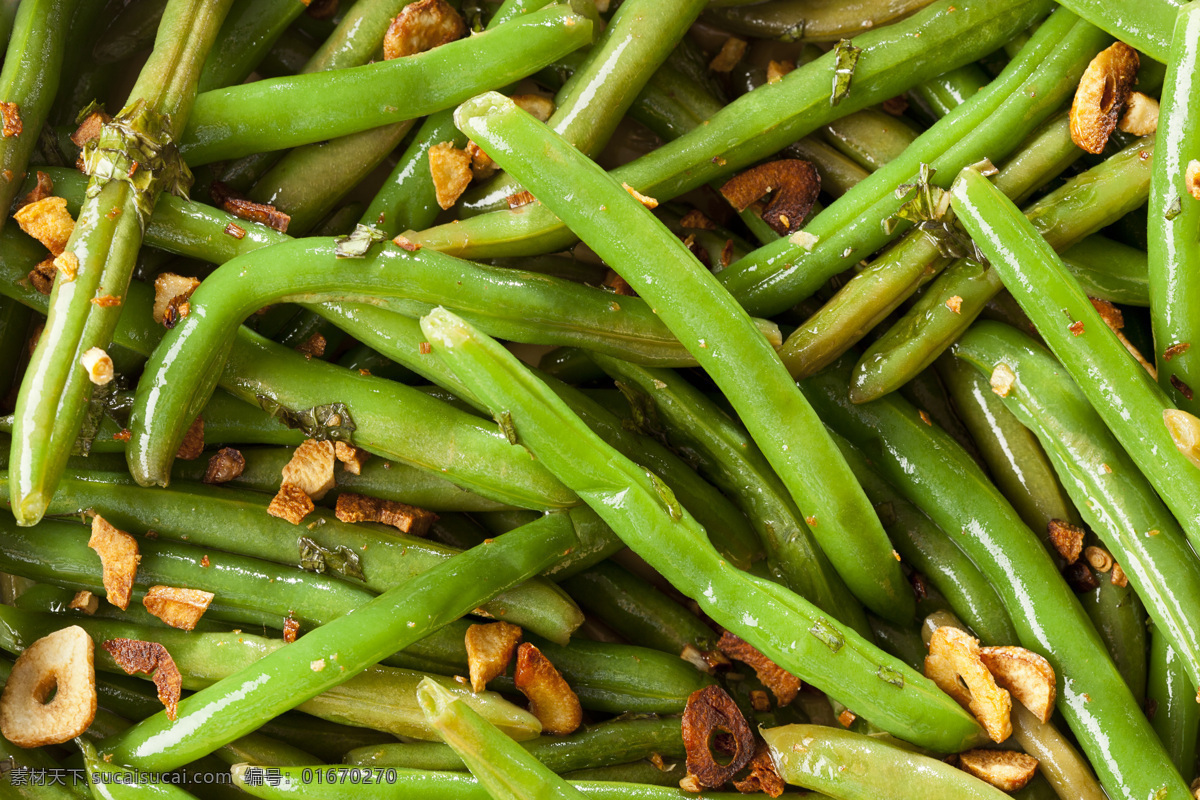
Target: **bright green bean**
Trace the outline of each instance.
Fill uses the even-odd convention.
[[[1156,137],[1160,145],[1152,170],[1147,232],[1149,284],[1158,380],[1164,391],[1178,407],[1194,414],[1200,413],[1200,400],[1195,399],[1194,390],[1200,390],[1200,208],[1200,189],[1195,188],[1200,177],[1200,116],[1194,99],[1200,94],[1200,4],[1190,2],[1181,9],[1175,26]],[[1198,345],[1195,353],[1187,347],[1194,343]]]
[[[182,136],[180,150],[187,162],[194,166],[262,151],[313,143],[417,117],[455,105],[482,90],[506,85],[536,71],[556,58],[589,42],[592,36],[592,21],[556,4],[488,31],[409,57],[356,67],[266,80],[204,93],[197,98],[194,114]],[[281,127],[272,123],[284,112],[304,108],[303,113],[288,115],[289,125]]]
[[[757,332],[753,322],[679,240],[666,231],[651,213],[597,166],[506,98],[488,93],[458,108],[456,122],[499,163],[551,206],[611,266],[615,268],[655,309],[657,314],[717,383],[789,491],[831,561],[856,597],[882,617],[900,619],[912,616],[912,598],[881,528],[837,451],[772,350]]]
[[[1147,372],[1132,358],[1102,320],[1049,245],[1023,215],[982,176],[973,171],[963,171],[953,189],[955,211],[992,266],[1032,320],[1056,357],[1167,505],[1195,547],[1200,543],[1200,471],[1178,450],[1162,416],[1172,405]]]
[[[1178,11],[1188,0],[1093,0],[1066,0],[1062,5],[1116,37],[1164,64],[1169,61],[1171,42]]]
[[[759,649],[777,664],[856,709],[862,716],[904,738],[944,752],[958,750],[978,740],[981,731],[976,722],[920,674],[876,649],[852,630],[820,614],[815,607],[784,588],[733,569],[707,542],[704,532],[652,473],[647,473],[603,444],[539,381],[520,365],[502,346],[482,336],[444,309],[423,318],[422,324],[437,354],[490,406],[509,410],[520,441],[565,479],[614,530],[673,585],[698,602],[706,614]],[[736,609],[729,602],[738,597]]]
[[[1094,233],[1061,253],[1064,263],[1090,297],[1094,297],[1118,304],[1145,307],[1149,305],[1148,270],[1146,253],[1123,243]]]
[[[937,118],[944,116],[986,87],[988,80],[987,74],[976,64],[968,64],[918,85],[911,90],[909,94],[920,100],[933,114]]]

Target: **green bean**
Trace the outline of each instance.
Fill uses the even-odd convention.
[[[978,371],[956,361],[943,359],[938,361],[938,371],[949,389],[960,415],[969,428],[995,484],[1029,528],[1037,534],[1053,558],[1058,552],[1049,537],[1049,524],[1054,520],[1081,525],[1079,514],[1055,473],[1054,469],[1036,436],[1007,409]]]
[[[1147,253],[1125,244],[1097,234],[1085,238],[1061,253],[1064,263],[1089,296],[1124,305],[1147,307],[1149,303]]]
[[[419,117],[457,104],[481,90],[506,85],[533,72],[592,39],[592,22],[557,4],[514,20],[510,24],[409,57],[356,67],[266,80],[204,93],[197,98],[193,116],[181,139],[180,153],[193,166],[261,151],[307,144]],[[271,123],[287,109],[304,107],[305,113],[288,117],[291,123],[285,129]]]
[[[985,88],[988,82],[988,75],[976,64],[967,64],[914,87],[910,90],[910,94],[921,101],[933,114],[935,118],[943,117]]]
[[[855,402],[866,402],[893,391],[929,365],[967,329],[988,301],[1004,288],[999,273],[968,257],[949,267],[926,291],[913,307],[865,352],[856,368],[851,390]],[[1150,180],[1153,143],[1142,139],[1029,206],[1027,213],[1038,232],[1056,249],[1064,249],[1144,203]]]
[[[1200,472],[1178,449],[1163,419],[1172,403],[1105,325],[1077,283],[1070,276],[1048,243],[1037,235],[1036,229],[978,173],[962,174],[953,190],[955,210],[990,263],[1036,326],[1057,358],[1173,513],[1195,547],[1200,541]],[[987,212],[986,232],[979,219]]]
[[[191,760],[259,726],[265,720],[349,679],[381,658],[416,641],[487,600],[538,573],[573,544],[574,535],[540,531],[536,537],[521,528],[468,551],[378,597],[348,615],[321,626],[292,643],[180,702],[177,721],[169,721],[159,713],[119,736],[105,741],[103,749],[117,760],[148,769],[168,769]],[[367,696],[358,699],[353,706],[369,705]]]
[[[198,80],[197,91],[202,92],[242,83],[256,67],[286,28],[304,11],[307,5],[301,0],[249,0],[231,6]]]
[[[1019,703],[1014,703],[1012,709],[1013,737],[1026,753],[1038,759],[1039,772],[1049,783],[1059,797],[1070,797],[1079,800],[1105,800],[1106,796],[1083,758],[1067,739],[1049,723],[1043,723]]]
[[[859,111],[825,125],[822,131],[823,136],[833,147],[865,168],[872,171],[877,170],[899,157],[918,137],[918,132],[901,119],[881,111],[872,108]]]
[[[338,576],[377,593],[388,589],[456,555],[458,550],[439,546],[397,531],[381,532],[372,528],[341,522],[325,509],[306,517],[304,529],[266,513],[267,495],[194,483],[173,484],[171,488],[150,490],[135,486],[126,476],[79,473],[77,477],[65,477],[46,513],[72,517],[90,509],[120,529],[138,534],[153,529],[159,538],[185,542],[194,547],[209,547],[278,564],[304,567],[305,554],[301,535],[331,553],[347,547],[355,553],[361,577],[343,572]],[[582,614],[575,605],[547,582],[536,580],[483,606],[489,614],[532,630],[563,645],[582,621]],[[555,522],[539,516],[536,525],[547,526]]]
[[[75,12],[70,20],[60,76],[60,89],[54,100],[48,121],[55,126],[66,126],[74,124],[79,111],[92,100],[108,95],[112,77],[116,70],[114,65],[98,65],[92,57],[93,44],[98,40],[107,7],[106,3],[85,3],[76,3]]]
[[[840,2],[836,0],[782,0],[766,4],[717,3],[705,13],[705,20],[733,33],[763,38],[776,38],[788,42],[834,42],[857,35],[860,31],[891,23],[928,5],[931,0],[903,0],[881,4],[872,0],[859,0],[855,2]]]
[[[811,249],[786,239],[760,249],[721,272],[721,281],[748,310],[759,313],[775,313],[810,295],[829,278],[881,247],[906,227],[907,223],[885,228],[881,223],[896,214],[905,200],[896,194],[896,186],[920,181],[923,163],[935,171],[932,182],[945,188],[959,169],[984,157],[1001,160],[1070,96],[1088,62],[1109,38],[1101,31],[1067,12],[1052,15],[996,80],[928,129],[903,155],[872,175],[807,225],[804,231],[818,239]]]
[[[151,214],[160,190],[187,184],[186,175],[167,146],[177,139],[193,105],[196,80],[220,23],[233,0],[205,3],[171,0],[164,14],[156,46],[129,95],[130,101],[113,122],[106,123],[87,160],[93,173],[88,182],[88,196],[64,250],[72,253],[79,271],[74,280],[55,281],[47,321],[29,363],[16,404],[11,481],[14,513],[23,524],[35,524],[49,499],[83,421],[93,387],[79,359],[93,347],[109,347],[121,308],[92,302],[93,298],[125,296],[142,238],[142,222]],[[132,163],[145,161],[141,178]]]
[[[712,678],[675,654],[631,645],[592,641],[576,637],[565,647],[533,635],[527,635],[526,639],[534,643],[555,666],[575,692],[584,708],[612,714],[677,714],[683,712],[689,694],[715,682]],[[448,675],[466,673],[469,665],[464,642],[469,620],[458,620],[387,659],[388,664],[408,669],[417,669]],[[501,676],[488,683],[491,689],[504,692],[516,691],[512,676]]]
[[[751,643],[783,668],[857,709],[867,719],[912,741],[945,752],[969,747],[981,734],[978,724],[920,674],[876,649],[854,631],[822,615],[814,606],[781,586],[735,570],[706,542],[705,533],[657,479],[607,447],[545,387],[504,350],[443,309],[423,318],[422,325],[435,350],[473,390],[493,407],[509,409],[518,438],[578,492],[626,543],[717,622]],[[737,612],[728,603],[732,597],[740,598]],[[799,630],[809,630],[812,635],[795,637]]]
[[[1147,715],[1165,748],[1184,780],[1192,780],[1195,773],[1195,760],[1198,730],[1200,730],[1200,711],[1197,707],[1196,696],[1185,662],[1166,636],[1156,627],[1152,626],[1150,632],[1150,650],[1147,689]]]
[[[1059,682],[1058,706],[1077,735],[1109,796],[1143,798],[1163,789],[1163,796],[1185,798],[1186,786],[1179,779],[1118,670],[1104,654],[1104,644],[1036,536],[1025,525],[973,461],[943,431],[924,424],[913,407],[893,394],[868,404],[854,405],[846,393],[850,362],[844,359],[836,369],[805,380],[801,384],[828,424],[860,447],[893,485],[946,531],[965,533],[954,539],[996,589],[1016,629],[1021,645],[1048,658]]]
[[[836,198],[841,197],[855,185],[868,177],[870,172],[813,135],[809,135],[789,146],[789,151],[811,163],[816,169],[821,179],[821,187],[822,191]]]
[[[1200,568],[1192,557],[1183,531],[1130,457],[1088,402],[1084,392],[1063,373],[1062,368],[1046,350],[1013,329],[991,322],[980,322],[963,338],[954,353],[990,377],[1000,365],[1016,378],[1002,402],[1037,436],[1081,514],[1108,548],[1143,599],[1158,629],[1176,646],[1193,682],[1200,682],[1200,637],[1191,610],[1200,599]],[[1108,583],[1107,576],[1100,574],[1101,583]]]
[[[264,624],[277,629],[290,614],[305,627],[319,625],[364,605],[373,598],[372,593],[333,576],[312,573],[179,542],[163,542],[143,537],[138,543],[141,558],[130,602],[140,602],[151,585],[202,589],[216,594],[205,616],[250,625]],[[98,596],[105,594],[100,559],[87,545],[90,529],[80,524],[47,520],[32,531],[23,530],[7,519],[0,523],[6,534],[0,550],[4,571],[74,589],[91,591]]]
[[[355,796],[367,800],[491,800],[492,796],[473,776],[459,772],[395,769],[395,781],[355,784]],[[345,787],[353,780],[357,770],[358,780],[363,781],[363,769],[354,767],[338,767],[331,773],[327,767],[290,767],[281,769],[279,785],[274,785],[274,773],[271,781],[264,781],[262,775],[253,773],[249,767],[235,766],[233,772],[234,784],[253,796],[273,800],[296,796],[300,792],[314,800],[334,800],[345,796]],[[572,781],[572,785],[593,800],[745,800],[743,794],[705,791],[694,793],[662,786],[601,781]],[[323,784],[314,778],[319,771],[324,778]],[[809,795],[816,800],[820,800],[818,795]]]
[[[672,371],[648,369],[594,353],[593,360],[635,398],[634,423],[653,429],[657,422],[663,424],[672,443],[693,454],[701,472],[737,501],[758,531],[768,555],[768,564],[776,579],[866,636],[867,629],[860,608],[818,545],[782,482],[742,427],[709,399]]]
[[[790,784],[825,791],[842,800],[869,800],[911,797],[916,790],[923,796],[942,796],[976,800],[1000,800],[1008,795],[969,774],[938,760],[911,752],[871,737],[836,728],[808,725],[790,725],[761,730],[782,778]]]
[[[294,711],[281,714],[263,724],[259,731],[286,743],[308,750],[326,763],[338,763],[346,752],[361,747],[376,746],[394,741],[392,735],[366,728],[344,725]]]
[[[631,643],[679,655],[689,646],[700,652],[715,649],[717,636],[699,618],[662,593],[614,563],[605,561],[564,581],[563,586],[576,601]]]
[[[533,756],[436,683],[427,680],[418,687],[418,699],[429,722],[466,765],[495,800],[532,800],[539,797],[553,797],[565,800],[582,800],[584,795],[542,764]]]
[[[12,387],[20,365],[21,356],[27,340],[32,314],[28,308],[7,297],[0,297],[0,355],[0,383],[0,392],[7,394]]]
[[[151,355],[139,387],[130,421],[131,471],[140,482],[165,482],[169,464],[187,425],[219,376],[216,368],[224,357],[232,335],[244,336],[235,324],[263,305],[277,299],[359,299],[380,304],[383,292],[402,295],[395,303],[409,313],[423,313],[437,302],[452,302],[500,336],[537,343],[593,342],[597,336],[612,340],[614,351],[628,356],[631,349],[644,349],[646,359],[671,364],[692,361],[646,302],[630,298],[617,305],[609,293],[534,274],[527,274],[528,282],[515,282],[513,271],[476,265],[431,251],[407,252],[392,244],[376,247],[367,260],[337,258],[332,240],[294,240],[231,262],[209,276],[190,300],[191,308],[205,311],[191,314],[165,335],[163,344]],[[173,355],[174,351],[205,353],[203,366]],[[257,278],[252,286],[239,277],[251,261]],[[512,292],[512,303],[502,303],[499,291]],[[558,322],[565,310],[576,318]],[[545,321],[535,330],[532,325],[539,316]],[[631,338],[645,344],[630,347]],[[546,309],[537,313],[535,303]]]
[[[1131,0],[1067,0],[1062,5],[1159,62],[1168,63],[1173,32],[1178,10],[1187,4],[1187,0],[1148,0],[1142,3]]]
[[[12,33],[14,24],[14,19],[18,10],[19,0],[3,0],[0,4],[0,45],[6,48]]]
[[[110,63],[124,60],[153,42],[168,4],[167,0],[133,0],[107,19],[106,27],[89,56],[102,63]]]
[[[615,790],[623,791],[635,797],[643,796],[634,793],[635,789],[645,791],[651,787],[670,787],[669,791],[661,788],[657,796],[679,797],[668,792],[673,791],[683,791],[675,789],[685,773],[684,764],[678,761],[671,763],[664,763],[661,769],[648,759],[619,765],[578,770],[563,774],[565,778],[586,792],[589,791],[583,782],[604,782],[626,784],[620,787],[611,787]],[[643,784],[643,787],[632,787],[627,784]]]
[[[1016,641],[1017,634],[995,590],[971,560],[945,532],[897,492],[872,466],[862,452],[841,436],[833,434],[834,439],[871,500],[899,554],[943,595],[955,612],[983,642],[1000,645]]]
[[[629,0],[620,6],[583,61],[555,97],[556,107],[547,124],[588,157],[597,156],[611,138],[619,123],[653,74],[684,35],[706,4],[705,0]],[[470,215],[507,207],[506,198],[522,191],[521,185],[508,174],[492,179],[464,197],[464,210]]]
[[[655,753],[667,759],[683,758],[685,754],[678,717],[616,719],[590,726],[567,736],[544,736],[522,742],[521,746],[549,769],[560,774],[580,769],[614,766],[649,757]],[[431,743],[389,744],[357,749],[346,754],[344,764],[375,768],[382,767],[460,771],[466,768],[461,760],[447,745]]]
[[[914,231],[878,258],[841,288],[836,295],[789,337],[780,355],[794,377],[803,378],[823,368],[860,340],[922,286],[953,262],[942,252],[943,244],[922,231]],[[1060,115],[1037,131],[996,178],[1007,194],[1021,197],[1067,168],[1083,152],[1071,141],[1067,116]]]
[[[727,105],[703,126],[612,172],[617,183],[625,183],[662,202],[771,155],[824,123],[903,92],[908,87],[981,56],[1038,17],[1048,6],[1040,0],[985,3],[939,0],[905,21],[856,36],[855,46],[862,49],[850,95],[836,106],[830,104],[832,72],[837,55],[831,53]],[[575,239],[544,205],[528,205],[517,210],[485,215],[450,226],[440,226],[410,237],[425,246],[461,255],[524,255],[550,252],[569,245]]]
[[[503,505],[465,490],[433,473],[400,462],[372,459],[362,466],[358,475],[343,471],[337,475],[338,485],[331,492],[332,498],[345,491],[404,503],[438,512],[451,511],[487,511],[504,509]],[[246,463],[242,475],[225,484],[265,492],[277,492],[282,468],[291,460],[293,450],[286,448],[255,447],[238,447]],[[207,473],[206,460],[185,461],[177,460],[173,466],[172,479],[200,482]],[[116,465],[104,465],[106,471],[116,469]],[[123,461],[118,468],[125,469]]]
[[[107,762],[98,756],[94,745],[86,739],[79,742],[86,770],[88,783],[92,786],[92,796],[98,800],[137,800],[141,798],[162,798],[162,800],[188,800],[194,796],[166,781],[147,781],[145,773]]]
[[[24,610],[61,614],[73,616],[79,613],[69,607],[76,595],[76,590],[44,583],[33,583],[9,604]],[[100,603],[92,616],[134,623],[150,627],[164,627],[165,623],[137,602],[122,610],[112,604]],[[194,630],[205,632],[228,632],[238,624],[210,618],[202,618],[196,622]],[[123,709],[115,709],[124,713]]]
[[[0,95],[7,104],[3,121],[5,134],[0,140],[0,207],[6,211],[0,219],[2,226],[25,176],[30,156],[38,141],[39,134],[47,120],[58,88],[68,33],[69,22],[76,8],[76,0],[32,0],[17,8],[0,75]]]
[[[873,615],[867,615],[876,644],[886,652],[898,658],[915,670],[922,671],[926,652],[926,648],[919,633],[911,624],[907,626],[899,625],[881,619]]]
[[[1200,343],[1200,326],[1195,319],[1200,311],[1200,200],[1196,186],[1200,149],[1200,114],[1196,112],[1194,99],[1200,91],[1200,6],[1190,2],[1180,10],[1175,27],[1156,137],[1161,144],[1152,169],[1147,232],[1149,284],[1158,380],[1164,391],[1178,407],[1194,414],[1200,412],[1200,402],[1194,399],[1193,386],[1200,391],[1200,348],[1194,354],[1187,349],[1192,342]]]
[[[1084,608],[1104,643],[1109,654],[1137,702],[1144,705],[1148,668],[1147,654],[1148,650],[1146,610],[1132,587],[1115,585],[1108,574],[1089,568],[1096,587],[1079,595]]]
[[[598,167],[511,102],[493,93],[475,99],[455,112],[458,125],[505,168],[546,201],[609,264],[637,289],[728,397],[750,433],[785,484],[830,560],[858,598],[882,617],[902,619],[911,615],[912,600],[886,538],[838,453],[773,352],[756,331],[754,324],[683,244],[657,223],[652,214]],[[772,400],[769,408],[761,402],[765,396]]]

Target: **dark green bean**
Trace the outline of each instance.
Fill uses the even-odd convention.
[[[705,15],[705,20],[733,33],[763,38],[776,38],[788,42],[833,42],[858,35],[863,30],[891,23],[928,5],[931,0],[901,0],[897,2],[880,3],[873,0],[781,0],[777,2],[748,5],[744,3],[715,3]]]
[[[887,113],[872,108],[859,111],[825,125],[822,130],[823,136],[832,146],[867,170],[876,171],[902,155],[904,150],[918,138],[919,133],[903,120]]]
[[[255,69],[276,40],[308,5],[301,0],[246,0],[233,5],[223,24],[198,80],[197,91],[202,92],[242,83]]]
[[[1190,781],[1195,776],[1197,740],[1200,729],[1200,710],[1196,701],[1195,686],[1189,678],[1186,664],[1169,640],[1157,627],[1151,626],[1147,689],[1147,715],[1165,748],[1184,780]]]
[[[938,118],[944,116],[985,88],[989,80],[987,75],[977,64],[967,64],[963,66],[920,84],[910,90],[910,95],[917,98]]]
[[[1060,253],[1064,263],[1090,297],[1094,297],[1118,304],[1145,307],[1149,305],[1147,254],[1143,251],[1095,233]]]

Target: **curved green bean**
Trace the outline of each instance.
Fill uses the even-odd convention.
[[[312,143],[418,117],[452,106],[485,89],[504,86],[541,68],[558,57],[591,41],[593,23],[564,6],[552,5],[482,33],[409,57],[355,67],[260,81],[204,93],[197,98],[194,113],[180,140],[180,152],[188,163],[194,166],[253,153]],[[305,108],[305,112],[288,117],[291,123],[283,128],[270,123],[284,108]]]
[[[864,353],[856,367],[850,391],[856,402],[867,402],[894,390],[928,366],[968,328],[989,300],[1004,288],[999,274],[969,257],[949,267],[926,291],[913,307]],[[1031,205],[1027,212],[1034,227],[1055,249],[1068,247],[1143,204],[1149,187],[1154,148],[1152,141],[1139,140]]]
[[[901,0],[897,2],[880,3],[874,0],[781,0],[777,2],[752,4],[716,2],[704,15],[704,20],[734,33],[763,38],[776,38],[788,42],[833,42],[854,36],[863,30],[891,23],[928,5],[931,0]]]
[[[1117,304],[1144,307],[1149,305],[1147,253],[1120,242],[1094,233],[1067,249],[1060,254],[1064,263],[1089,296],[1109,301]]]
[[[1123,41],[1162,63],[1168,63],[1177,13],[1188,0],[1071,0],[1065,0],[1062,5]]]
[[[457,124],[505,168],[545,201],[611,266],[615,268],[655,309],[659,316],[716,382],[791,494],[831,562],[864,605],[887,619],[912,617],[912,598],[887,539],[836,449],[775,354],[755,329],[754,323],[682,243],[660,225],[650,212],[592,162],[507,99],[493,93],[476,98],[456,111]]]
[[[704,532],[654,475],[644,471],[603,444],[556,397],[505,350],[444,310],[437,310],[421,321],[435,351],[475,393],[495,408],[509,409],[519,440],[564,478],[616,532],[679,590],[692,597],[713,620],[750,642],[778,665],[855,708],[863,717],[903,738],[946,753],[968,747],[983,734],[977,723],[919,673],[876,649],[854,631],[822,615],[814,606],[781,586],[735,570],[707,543]],[[728,602],[739,597],[736,611]]]
[[[834,107],[830,102],[835,56],[832,52],[733,102],[695,130],[612,172],[613,178],[663,202],[770,155],[825,123],[898,94],[911,86],[985,54],[1043,14],[1048,6],[1043,0],[991,0],[987,2],[939,0],[903,22],[866,32],[854,39],[861,51],[850,95]],[[547,206],[532,204],[516,210],[484,215],[452,225],[437,227],[409,237],[429,247],[461,255],[528,255],[554,251],[571,244],[575,239]]]
[[[1175,27],[1156,136],[1160,145],[1152,170],[1148,210],[1147,248],[1151,314],[1158,379],[1164,391],[1178,407],[1194,414],[1200,413],[1200,400],[1196,400],[1194,390],[1200,390],[1200,267],[1200,196],[1196,186],[1200,173],[1200,116],[1194,100],[1200,92],[1200,5],[1189,3],[1180,10]],[[1195,353],[1187,345],[1198,344]]]
[[[122,298],[126,294],[143,236],[142,223],[151,213],[161,190],[189,185],[187,174],[168,145],[177,140],[194,104],[196,80],[220,24],[233,0],[196,3],[185,0],[172,0],[167,4],[154,51],[142,69],[123,110],[112,123],[107,123],[86,160],[91,170],[86,201],[65,247],[76,267],[75,280],[55,280],[45,327],[34,350],[16,403],[10,482],[14,513],[23,524],[35,524],[49,500],[82,424],[93,386],[79,359],[92,347],[108,348],[120,314],[120,305],[91,302],[102,297]],[[140,178],[137,174],[139,161],[146,161]]]
[[[1021,645],[1048,658],[1058,679],[1058,708],[1065,716],[1111,797],[1146,798],[1161,790],[1163,797],[1186,797],[1186,785],[1179,779],[1120,673],[1105,654],[1102,641],[1046,551],[971,458],[940,429],[926,425],[907,402],[893,394],[867,404],[854,405],[847,396],[850,360],[843,360],[838,368],[805,380],[801,384],[828,424],[859,446],[893,485],[947,531],[962,532],[955,540],[994,586],[1016,628]]]
[[[1200,545],[1200,471],[1179,451],[1163,420],[1163,412],[1173,407],[1162,391],[1105,325],[1082,290],[1065,269],[1052,248],[1023,215],[982,176],[972,171],[963,171],[952,190],[954,209],[995,271],[1035,324],[1051,350],[1167,505],[1195,547]]]
[[[1185,662],[1166,636],[1156,627],[1152,626],[1150,632],[1150,650],[1147,687],[1147,715],[1165,748],[1184,780],[1192,780],[1195,774],[1195,759],[1200,721],[1200,712],[1196,700],[1196,693]]]

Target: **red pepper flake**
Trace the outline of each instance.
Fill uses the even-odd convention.
[[[928,426],[932,426],[932,422],[929,414],[924,410],[920,410],[919,413],[920,419]]]
[[[857,718],[855,714],[848,709],[843,709],[843,711],[839,714],[837,718],[840,724],[845,728],[849,728]]]
[[[128,171],[128,176],[131,177],[136,173],[140,165],[138,161],[134,160],[131,165]]]
[[[121,297],[110,295],[104,295],[92,298],[90,302],[95,305],[104,308],[119,306],[121,303]]]
[[[114,440],[126,442],[130,441],[131,437],[131,433],[130,429],[125,428],[112,436]]]
[[[806,516],[805,519],[806,524],[810,527],[816,527],[818,521],[816,516]]]
[[[13,102],[0,102],[0,114],[3,118],[3,126],[0,132],[3,138],[7,138],[20,135],[23,129],[22,121],[20,116],[18,104]]]
[[[207,554],[203,555],[200,563],[202,567],[207,568],[211,565]]]
[[[120,216],[122,212],[121,208],[117,206],[113,206],[107,213],[106,211],[105,217],[110,220],[113,220]]]
[[[402,249],[408,252],[415,252],[421,250],[421,245],[410,240],[402,235],[398,235],[391,241]],[[380,221],[382,225],[382,218]]]
[[[1172,386],[1182,394],[1185,399],[1191,401],[1194,397],[1194,393],[1191,387],[1183,381],[1176,375],[1170,375],[1170,381]]]
[[[1168,361],[1172,359],[1176,356],[1181,355],[1190,349],[1190,343],[1186,342],[1180,342],[1172,345],[1165,350],[1163,354],[1164,360]]]
[[[427,355],[431,354],[432,350],[430,342],[424,341],[419,343],[419,353],[422,355]]]
[[[240,240],[244,238],[246,234],[245,230],[231,221],[224,229],[224,233],[236,239]]]
[[[283,640],[287,643],[292,643],[296,640],[300,627],[299,623],[290,615],[285,621],[283,628]]]
[[[1084,330],[1084,323],[1082,320],[1078,320],[1071,323],[1068,327],[1068,329],[1073,335],[1077,337],[1083,334]]]

